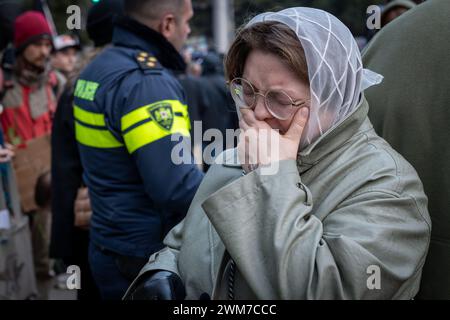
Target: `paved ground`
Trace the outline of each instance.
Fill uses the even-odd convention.
[[[49,291],[48,298],[50,300],[76,300],[77,291],[75,290],[70,290],[66,288],[64,288],[65,286],[65,282],[66,278],[64,276],[60,276],[58,277],[54,277]]]
[[[67,290],[58,289],[54,288],[56,289],[52,289],[49,294],[49,300],[76,300],[76,290]]]

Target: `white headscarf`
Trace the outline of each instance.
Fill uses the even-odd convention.
[[[302,149],[309,145],[346,118],[355,110],[360,101],[361,92],[369,87],[380,83],[384,77],[376,73],[363,68],[360,53],[356,41],[348,28],[334,16],[322,10],[302,7],[284,9],[276,13],[270,12],[257,15],[247,24],[246,28],[259,22],[276,21],[286,25],[295,32],[304,49],[307,62],[311,96],[310,119],[303,135],[301,145]]]

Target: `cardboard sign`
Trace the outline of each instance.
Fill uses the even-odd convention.
[[[41,137],[28,141],[25,148],[17,149],[15,151],[15,156],[13,160],[13,164],[17,179],[22,209],[24,213],[37,209],[37,206],[35,202],[35,189],[36,183],[39,177],[51,169],[51,138],[49,134]]]

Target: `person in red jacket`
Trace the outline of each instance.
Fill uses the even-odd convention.
[[[15,59],[10,79],[4,80],[2,103],[4,110],[0,117],[1,124],[8,142],[16,146],[22,146],[26,141],[51,133],[52,116],[56,108],[57,97],[64,84],[64,78],[55,72],[50,70],[50,57],[53,46],[50,26],[42,13],[34,11],[28,11],[16,18],[14,25],[14,37]]]
[[[36,11],[27,11],[15,19],[14,26],[14,48],[13,61],[9,70],[3,72],[3,88],[0,88],[0,102],[3,107],[3,112],[0,116],[0,121],[6,142],[16,147],[16,158],[21,151],[31,144],[31,140],[50,135],[52,126],[53,115],[56,110],[57,101],[65,83],[64,77],[55,71],[51,70],[50,59],[53,48],[52,33],[50,27],[43,14]],[[31,218],[34,265],[38,283],[39,299],[46,299],[51,284],[52,272],[52,264],[48,253],[50,230],[50,173],[38,172],[39,177],[35,186],[30,177],[28,181],[22,180],[29,177],[23,174],[19,175],[19,169],[15,167],[19,182],[34,189],[34,201],[37,206],[29,205],[26,201],[28,193],[20,190],[22,208]],[[9,151],[2,149],[0,155]]]

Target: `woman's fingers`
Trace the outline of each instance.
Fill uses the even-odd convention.
[[[257,121],[255,117],[254,118],[254,114],[253,110],[249,109],[241,109],[242,120],[244,120],[249,126],[253,126],[256,122]]]
[[[309,109],[306,107],[302,108],[296,112],[289,128],[285,135],[286,138],[300,142],[301,137],[309,117]]]
[[[248,165],[254,164],[265,165],[269,163],[287,159],[296,159],[302,134],[309,118],[309,108],[303,107],[294,114],[290,127],[284,135],[281,135],[270,127],[267,123],[256,119],[252,110],[243,110],[240,126],[242,131],[239,141],[239,157],[245,171]]]
[[[238,150],[238,154],[239,160],[244,170],[247,172],[251,171],[251,167],[258,164],[259,160],[258,156],[260,151],[259,149],[260,145],[259,140],[259,135],[258,137],[259,131],[255,128],[249,126],[247,130],[242,130],[239,137]]]
[[[239,126],[242,131],[245,131],[249,129],[250,127],[242,118],[239,122]]]

